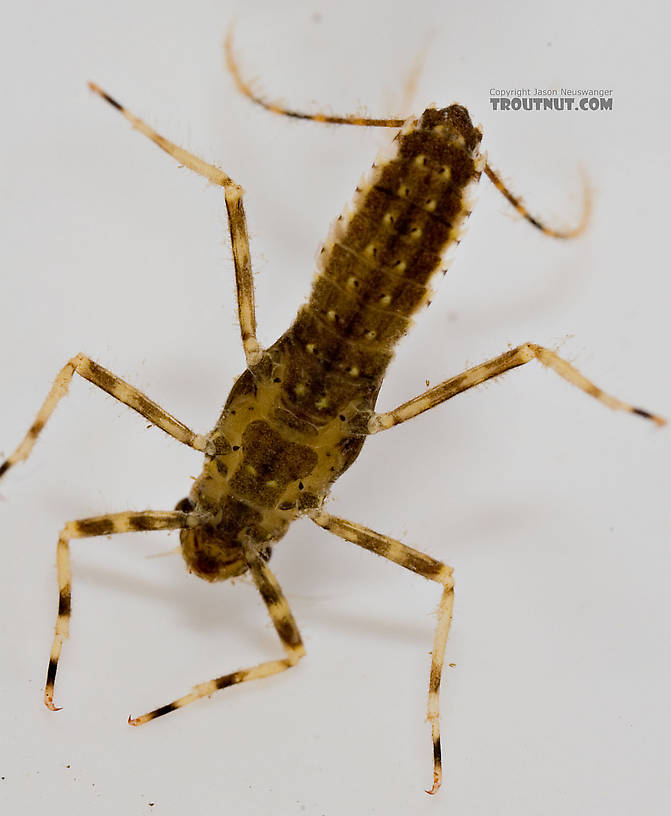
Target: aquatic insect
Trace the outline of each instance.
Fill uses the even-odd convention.
[[[0,477],[29,454],[59,400],[64,396],[75,373],[102,389],[180,442],[205,454],[203,472],[173,511],[122,512],[67,522],[59,535],[57,550],[59,605],[44,694],[45,704],[54,711],[54,687],[63,640],[68,637],[71,602],[70,540],[123,532],[180,529],[181,551],[189,570],[207,581],[221,581],[249,572],[262,597],[286,655],[197,685],[187,695],[128,721],[137,726],[228,686],[275,674],[295,665],[305,654],[299,630],[281,589],[268,564],[273,549],[295,519],[306,515],[317,525],[442,586],[430,668],[428,711],[433,743],[433,794],[440,787],[442,774],[439,716],[439,689],[454,600],[453,568],[434,558],[375,531],[328,513],[323,504],[333,483],[355,461],[368,435],[389,429],[489,379],[535,359],[609,407],[635,413],[662,425],[665,420],[604,393],[553,351],[529,342],[445,381],[386,413],[375,412],[376,398],[395,347],[409,328],[411,318],[430,298],[429,284],[441,268],[443,253],[458,240],[471,206],[470,194],[483,172],[529,222],[549,236],[570,237],[583,227],[562,232],[548,228],[531,216],[480,154],[481,130],[473,125],[466,109],[456,104],[402,120],[312,115],[284,109],[256,97],[238,71],[228,44],[229,67],[241,91],[266,108],[292,117],[345,124],[394,127],[400,129],[389,148],[377,158],[366,181],[357,189],[352,206],[337,219],[321,251],[318,272],[309,301],[301,307],[293,324],[270,348],[262,349],[257,341],[253,280],[242,189],[224,172],[168,141],[94,84],[89,85],[137,129],[183,165],[223,188],[233,251],[240,330],[247,366],[236,382],[211,433],[197,434],[131,385],[81,353],[65,363],[23,441],[0,467]]]

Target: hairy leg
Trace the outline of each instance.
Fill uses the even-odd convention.
[[[266,605],[273,624],[287,656],[283,659],[264,662],[252,667],[238,670],[197,685],[188,694],[138,717],[129,717],[129,724],[136,726],[143,724],[209,695],[220,689],[251,680],[260,679],[283,671],[295,665],[306,653],[297,626],[287,602],[275,577],[254,547],[248,546],[245,550],[245,556],[255,583]]]
[[[430,674],[428,701],[428,716],[432,729],[433,753],[433,786],[427,793],[434,794],[439,789],[442,779],[442,760],[440,734],[439,692],[446,645],[451,623],[454,598],[452,568],[433,558],[398,541],[355,523],[329,514],[320,509],[308,514],[317,525],[348,541],[366,549],[443,586],[443,592],[438,610],[438,619],[435,631]]]
[[[72,378],[75,373],[95,385],[135,411],[178,441],[200,451],[207,450],[207,438],[194,432],[138,390],[85,355],[80,353],[67,362],[57,376],[35,420],[22,441],[16,449],[0,467],[0,477],[18,462],[27,459],[38,437],[61,398],[67,394]]]
[[[553,370],[563,378],[612,409],[626,411],[651,420],[660,426],[666,424],[666,420],[662,417],[624,402],[606,393],[596,386],[569,363],[547,348],[530,343],[525,343],[489,361],[474,367],[445,381],[388,412],[375,414],[369,422],[368,433],[375,433],[390,428],[416,416],[485,381],[536,359],[545,366]]]

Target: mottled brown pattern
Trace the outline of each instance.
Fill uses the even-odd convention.
[[[404,564],[407,568],[427,578],[431,579],[437,577],[444,568],[442,563],[423,553],[415,551],[407,554]]]
[[[480,132],[472,126],[466,110],[457,105],[440,111],[426,111],[415,130],[398,135],[398,155],[379,167],[370,188],[364,191],[341,237],[320,256],[321,273],[315,282],[311,297],[283,341],[297,355],[311,343],[315,349],[299,357],[311,396],[319,395],[318,379],[326,388],[325,373],[338,372],[341,382],[327,382],[332,403],[323,413],[332,416],[352,399],[356,387],[366,389],[369,399],[376,394],[396,343],[407,330],[411,316],[427,297],[426,285],[437,270],[456,221],[463,212],[463,189],[479,175],[472,152],[480,141]],[[288,401],[300,409],[302,401],[289,392]],[[351,380],[368,380],[370,384],[355,385]],[[457,143],[462,135],[466,145]],[[317,359],[311,364],[308,355]]]
[[[62,617],[69,617],[71,613],[71,592],[69,587],[66,587],[59,592],[59,596],[58,615]]]
[[[214,682],[216,689],[222,689],[237,684],[244,680],[245,676],[245,672],[241,671],[242,672],[235,672],[228,675],[217,678]]]
[[[573,231],[550,230],[532,216],[477,153],[481,135],[462,106],[428,110],[416,121],[301,114],[256,98],[241,78],[233,60],[229,42],[226,49],[232,73],[244,93],[271,111],[314,121],[402,127],[393,150],[380,159],[357,193],[353,209],[339,217],[321,252],[318,272],[309,301],[301,308],[292,326],[265,352],[257,342],[253,281],[242,188],[221,170],[165,139],[91,82],[90,87],[121,113],[134,127],[180,163],[224,189],[237,288],[238,316],[246,364],[209,436],[194,433],[135,388],[80,353],[65,364],[22,443],[0,467],[0,476],[27,456],[76,372],[181,442],[206,454],[203,470],[175,511],[126,512],[69,522],[59,537],[57,555],[59,606],[45,689],[45,704],[54,711],[53,690],[63,638],[67,638],[71,604],[70,538],[157,529],[179,529],[183,556],[191,572],[211,582],[231,578],[249,570],[287,655],[201,683],[182,697],[137,718],[129,718],[130,725],[140,725],[230,685],[269,676],[295,665],[305,652],[298,629],[279,584],[266,565],[274,545],[301,514],[343,538],[443,586],[432,649],[428,707],[434,754],[433,794],[438,790],[442,776],[439,713],[439,689],[454,600],[452,570],[441,562],[363,526],[327,514],[323,503],[334,481],[355,461],[367,435],[400,423],[489,378],[535,359],[610,407],[632,412],[662,425],[666,420],[609,396],[549,349],[528,343],[446,381],[386,413],[373,412],[378,392],[396,344],[409,328],[413,313],[429,301],[431,279],[441,267],[445,248],[458,240],[462,223],[470,213],[466,188],[484,171],[524,218],[547,234],[565,238],[582,230],[585,220]]]
[[[262,519],[262,515],[258,510],[231,496],[226,496],[222,503],[219,523],[180,530],[180,539],[183,556],[191,571],[208,581],[226,580],[244,572],[248,569],[239,535],[241,531],[254,531],[260,543],[268,536],[257,525]]]
[[[28,432],[29,435],[36,437],[42,430],[44,426],[45,422],[41,419],[37,419],[31,426]]]
[[[95,517],[74,522],[79,535],[83,537],[88,536],[97,536],[111,534],[114,530],[114,523],[111,518],[103,516],[104,517]]]
[[[87,369],[83,374],[86,378],[95,383],[99,387],[111,395],[113,395],[118,386],[118,378],[106,369],[93,361],[88,361]]]
[[[432,664],[430,673],[429,688],[429,693],[436,693],[440,687],[442,670],[442,666]]]
[[[281,600],[281,595],[273,584],[263,578],[257,580],[258,589],[264,601],[268,607],[273,607],[278,605]]]
[[[275,628],[280,638],[284,644],[292,648],[302,645],[302,641],[293,621],[283,618],[275,621]]]
[[[315,451],[310,447],[287,441],[265,421],[257,420],[249,423],[242,436],[242,462],[229,481],[230,487],[235,495],[245,500],[273,508],[289,483],[309,474],[316,465],[318,457]]]
[[[398,135],[393,153],[373,169],[368,187],[361,190],[351,215],[340,217],[319,261],[320,268],[308,303],[300,309],[293,325],[236,382],[209,440],[216,452],[208,454],[203,472],[194,485],[190,497],[194,511],[216,516],[217,522],[181,532],[183,554],[191,570],[209,580],[222,580],[245,570],[244,542],[251,539],[258,545],[277,542],[297,515],[318,507],[334,482],[355,460],[364,442],[380,386],[396,344],[408,328],[412,315],[428,298],[427,284],[439,268],[446,245],[455,238],[466,211],[464,200],[466,186],[480,176],[477,149],[481,136],[462,107],[452,106],[440,111],[430,110]]]

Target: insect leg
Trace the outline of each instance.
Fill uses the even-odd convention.
[[[13,453],[0,466],[0,477],[12,466],[28,457],[38,437],[59,401],[67,393],[74,373],[78,374],[132,409],[177,440],[199,451],[205,451],[207,446],[207,438],[195,433],[146,396],[140,391],[84,355],[80,353],[67,362],[57,376],[35,420],[22,441]]]
[[[392,427],[414,417],[467,390],[491,378],[536,359],[545,366],[552,369],[563,378],[612,409],[626,411],[651,420],[661,426],[667,423],[665,418],[624,402],[606,393],[596,386],[569,363],[547,348],[530,343],[525,343],[489,361],[474,367],[445,381],[399,406],[391,411],[374,415],[369,422],[368,433],[375,433]]]
[[[287,656],[283,659],[264,662],[250,668],[241,669],[197,685],[187,694],[150,712],[135,718],[129,716],[129,724],[137,726],[178,709],[203,697],[209,696],[220,689],[251,680],[260,679],[283,671],[293,666],[306,654],[297,625],[276,578],[255,550],[250,546],[245,548],[245,556],[255,583],[267,607],[272,621]]]
[[[260,360],[262,352],[256,337],[256,323],[253,279],[246,219],[243,202],[243,189],[232,180],[226,173],[166,139],[93,83],[89,83],[89,87],[116,109],[131,123],[133,127],[147,137],[182,165],[204,177],[213,183],[224,188],[225,197],[234,262],[238,304],[238,314],[242,340],[247,366],[252,366]]]
[[[437,792],[442,780],[442,769],[439,712],[439,692],[446,645],[451,623],[454,597],[453,569],[439,561],[394,539],[383,535],[363,526],[341,518],[333,516],[321,510],[315,510],[309,514],[313,521],[319,526],[350,542],[362,547],[426,578],[441,584],[444,588],[438,610],[438,619],[435,631],[430,674],[428,702],[428,716],[432,729],[434,773],[432,789],[426,792],[433,794]]]
[[[201,515],[176,511],[151,511],[133,512],[129,511],[67,522],[59,536],[57,548],[57,565],[59,596],[57,620],[51,649],[44,695],[45,705],[52,710],[59,710],[53,703],[54,687],[63,640],[69,637],[69,624],[71,613],[71,572],[69,543],[71,539],[107,535],[126,532],[175,529],[198,525],[202,522]]]

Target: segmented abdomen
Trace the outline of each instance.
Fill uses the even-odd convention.
[[[469,209],[466,187],[478,179],[483,165],[477,149],[482,135],[472,124],[466,109],[456,104],[442,110],[427,109],[420,119],[409,120],[394,140],[386,155],[379,157],[370,175],[358,188],[352,207],[338,218],[320,255],[320,268],[308,303],[301,308],[293,325],[275,346],[283,350],[283,388],[285,401],[295,414],[328,420],[343,406],[359,398],[373,402],[396,344],[407,330],[413,313],[428,299],[430,278],[441,266],[441,258],[448,245],[456,239]]]

